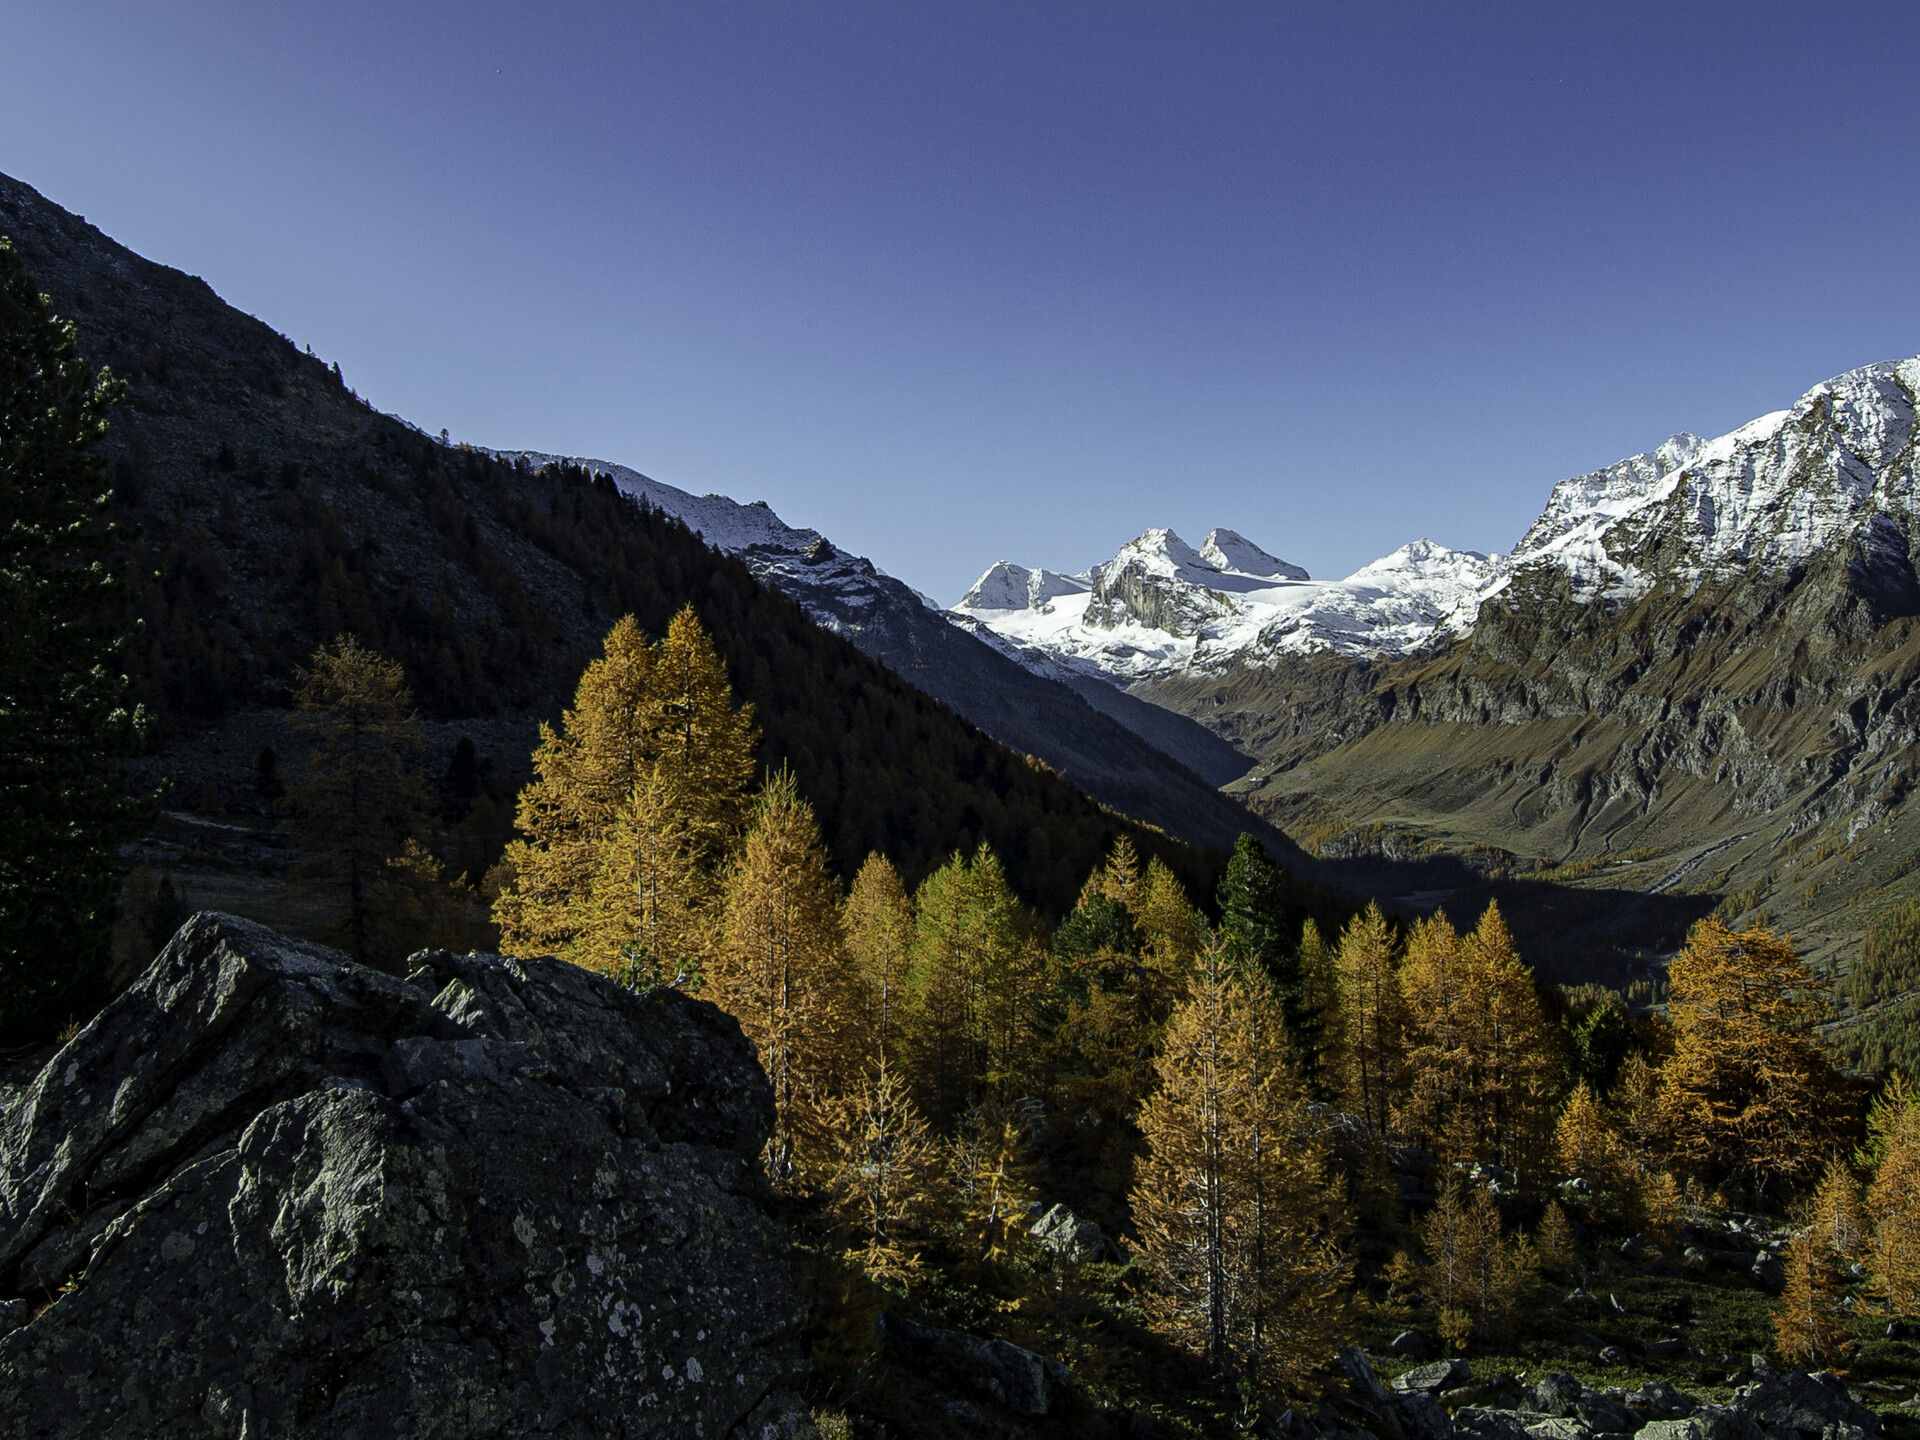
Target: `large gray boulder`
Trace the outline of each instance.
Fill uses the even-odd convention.
[[[1845,1383],[1834,1375],[1787,1371],[1736,1390],[1731,1408],[1765,1436],[1793,1440],[1867,1440],[1882,1434],[1879,1417],[1853,1399]]]
[[[330,1440],[792,1435],[805,1422],[787,1387],[801,1367],[796,1333],[805,1313],[790,1281],[785,1232],[766,1214],[756,1157],[772,1118],[769,1090],[737,1025],[712,1006],[669,992],[642,997],[560,961],[424,954],[404,982],[231,916],[206,913],[189,920],[146,973],[33,1075],[0,1090],[0,1299],[17,1327],[0,1339],[0,1437],[303,1437]]]

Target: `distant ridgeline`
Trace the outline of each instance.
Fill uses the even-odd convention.
[[[59,313],[75,320],[83,352],[130,384],[107,445],[122,517],[142,530],[142,567],[156,572],[129,660],[165,748],[244,707],[285,704],[292,675],[320,644],[345,631],[402,662],[423,712],[433,719],[555,714],[610,621],[630,612],[653,635],[684,605],[694,605],[761,728],[761,763],[789,766],[816,809],[835,864],[849,877],[871,849],[892,854],[911,884],[951,853],[988,841],[1006,860],[1029,902],[1056,916],[1072,908],[1080,883],[1121,834],[1168,863],[1192,892],[1211,896],[1225,862],[1096,804],[1042,764],[1012,752],[829,632],[678,523],[574,468],[515,465],[442,443],[365,404],[332,367],[222,302],[202,281],[141,259],[21,184],[0,175],[0,224]]]

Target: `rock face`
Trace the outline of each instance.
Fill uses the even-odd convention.
[[[802,1307],[788,1278],[785,1231],[765,1213],[756,1155],[772,1120],[770,1092],[737,1025],[710,1005],[670,993],[641,997],[559,961],[423,953],[404,982],[228,915],[193,917],[143,976],[34,1074],[0,1094],[0,1294],[28,1302],[0,1308],[14,1328],[0,1340],[0,1437],[244,1437],[751,1436],[792,1434]]]

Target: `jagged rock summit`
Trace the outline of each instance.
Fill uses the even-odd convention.
[[[786,1387],[802,1365],[795,1335],[805,1312],[788,1278],[786,1233],[765,1212],[756,1155],[773,1118],[770,1091],[737,1025],[712,1006],[671,992],[640,996],[560,961],[422,953],[404,981],[231,916],[204,912],[190,920],[139,980],[39,1068],[0,1087],[0,1376],[0,1436],[121,1437],[602,1437],[791,1436],[803,1413]]]

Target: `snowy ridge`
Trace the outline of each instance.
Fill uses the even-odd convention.
[[[1030,669],[1040,669],[1039,661],[1124,684],[1194,668],[1215,669],[1245,657],[1263,659],[1324,649],[1355,656],[1406,655],[1473,612],[1499,571],[1487,556],[1419,540],[1339,581],[1312,581],[1305,570],[1278,559],[1231,531],[1214,531],[1198,551],[1168,529],[1154,529],[1125,546],[1113,560],[1073,577],[1002,562],[991,568],[954,608],[954,614]],[[1030,576],[1056,577],[1040,590]]]
[[[1906,526],[1920,507],[1914,452],[1915,391],[1920,390],[1920,358],[1865,366],[1813,387],[1787,409],[1770,413],[1711,441],[1677,435],[1659,450],[1556,486],[1545,512],[1508,557],[1509,570],[1545,561],[1567,572],[1581,597],[1633,598],[1663,581],[1684,586],[1755,567],[1773,570],[1800,567],[1819,551],[1873,529],[1879,516]]]
[[[817,531],[789,526],[762,500],[745,504],[714,493],[698,496],[646,476],[626,466],[600,460],[522,451],[498,453],[507,460],[524,459],[536,469],[548,463],[565,463],[611,479],[617,487],[682,522],[713,547],[741,559],[758,580],[796,599],[814,621],[848,638],[859,633],[875,609],[910,597],[920,606],[939,612],[936,602],[880,571],[867,559],[842,552]]]
[[[1198,551],[1167,529],[1149,530],[1105,563],[1073,577],[1001,561],[954,608],[954,613],[1028,667],[1061,666],[1120,684],[1244,662],[1270,664],[1317,650],[1364,658],[1398,658],[1473,627],[1482,603],[1527,567],[1546,565],[1564,572],[1578,601],[1617,600],[1641,596],[1658,583],[1692,587],[1715,575],[1797,567],[1828,546],[1852,540],[1877,555],[1920,524],[1920,474],[1916,459],[1915,397],[1920,391],[1920,359],[1864,366],[1816,386],[1795,403],[1712,440],[1677,434],[1655,449],[1555,485],[1544,510],[1508,556],[1490,556],[1418,540],[1338,581],[1316,581],[1232,531],[1215,530]]]

